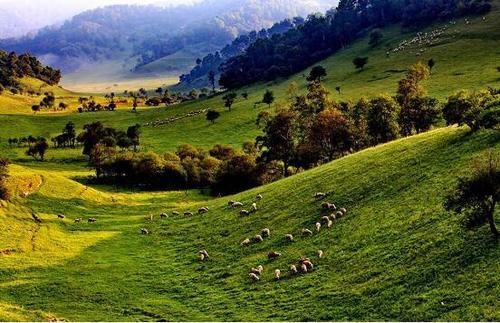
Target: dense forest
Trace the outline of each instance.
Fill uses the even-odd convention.
[[[208,76],[210,72],[218,75],[220,65],[231,58],[244,53],[247,48],[258,39],[264,38],[268,38],[276,34],[280,34],[297,27],[303,23],[304,19],[300,17],[298,17],[291,19],[286,19],[275,24],[270,28],[257,31],[253,31],[247,34],[241,35],[228,44],[221,50],[214,53],[211,53],[196,61],[196,66],[188,73],[180,76],[180,83],[189,86],[195,86],[199,87],[208,84],[209,80]]]
[[[221,66],[222,73],[219,81],[220,85],[228,89],[236,88],[262,80],[273,80],[279,77],[287,76],[302,70],[318,61],[347,46],[362,35],[374,28],[382,27],[389,24],[401,23],[404,28],[412,29],[421,27],[436,21],[445,20],[465,15],[482,14],[487,12],[492,8],[488,0],[341,0],[336,10],[330,10],[324,15],[310,15],[305,23],[282,34],[256,40],[243,54],[230,59]]]
[[[0,92],[5,88],[20,90],[20,86],[16,78],[29,77],[37,78],[51,85],[58,84],[61,78],[61,72],[49,66],[43,66],[37,58],[29,54],[24,54],[18,55],[14,52],[8,53],[0,50]]]

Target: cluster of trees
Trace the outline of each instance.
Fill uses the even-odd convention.
[[[95,146],[91,154],[91,161],[96,170],[97,180],[101,182],[125,185],[131,185],[145,187],[152,189],[210,188],[213,194],[218,195],[234,193],[281,178],[282,174],[281,166],[274,163],[267,165],[257,162],[257,151],[254,143],[244,143],[243,149],[235,149],[229,146],[217,145],[207,152],[190,145],[181,145],[175,153],[167,153],[160,155],[151,152],[145,153],[124,152],[102,145]]]
[[[207,55],[201,59],[197,59],[196,64],[188,74],[184,74],[180,76],[180,83],[186,85],[205,86],[207,79],[214,89],[216,85],[215,75],[219,73],[219,66],[230,58],[244,53],[245,49],[258,39],[264,38],[268,38],[276,34],[280,34],[298,26],[304,22],[303,18],[298,17],[291,19],[286,19],[273,25],[271,28],[266,29],[262,29],[259,31],[253,31],[247,34],[241,35],[228,44],[219,51]],[[213,74],[212,78],[209,77],[210,73]],[[213,83],[211,80],[213,77]]]
[[[54,148],[75,148],[76,146],[77,140],[75,124],[72,122],[68,122],[63,129],[62,134],[52,138],[51,139],[54,145]]]
[[[347,154],[364,148],[393,140],[401,136],[407,136],[428,130],[441,121],[443,116],[448,124],[468,124],[473,131],[481,127],[490,128],[498,127],[500,103],[497,97],[489,92],[476,92],[466,95],[462,92],[449,98],[442,108],[437,99],[426,96],[424,82],[430,75],[429,68],[420,62],[410,68],[405,76],[398,84],[397,94],[393,97],[382,95],[369,100],[362,98],[355,103],[347,102],[334,102],[329,99],[329,93],[322,85],[320,79],[324,75],[321,68],[313,68],[309,76],[308,93],[304,95],[291,95],[288,107],[282,108],[273,117],[266,112],[259,113],[257,124],[264,124],[264,134],[255,140],[261,152],[259,159],[268,163],[278,161],[284,164],[284,175],[286,176],[298,168],[309,168]]]
[[[80,105],[79,105],[78,109],[77,109],[79,113],[89,112],[110,111],[115,111],[117,105],[114,99],[115,97],[114,93],[110,93],[112,94],[106,94],[106,98],[109,100],[108,104],[104,104],[104,105],[101,104],[96,102],[92,96],[88,97],[90,98],[84,97],[79,97],[78,101]]]
[[[69,105],[61,101],[56,107],[56,98],[53,92],[45,92],[43,97],[39,104],[33,105],[32,104],[31,110],[35,113],[39,112],[43,109],[54,109],[65,110],[69,108]]]
[[[93,151],[96,146],[100,146],[110,148],[118,147],[123,150],[132,148],[135,152],[140,144],[140,125],[137,124],[129,127],[126,132],[109,127],[105,127],[101,122],[94,122],[83,126],[84,131],[79,134],[76,138],[77,141],[83,145],[83,154],[91,157],[94,156]],[[67,129],[72,127],[68,124],[63,131],[63,133]]]
[[[45,137],[37,137],[35,141],[34,142],[29,144],[28,148],[25,153],[29,156],[33,157],[36,161],[37,160],[43,161],[47,150],[48,150],[49,146]]]
[[[43,81],[51,85],[58,84],[61,78],[61,75],[60,71],[47,66],[42,65],[37,59],[37,58],[29,54],[24,54],[18,55],[14,52],[8,53],[0,49],[0,92],[6,88],[10,88],[14,94],[24,90],[17,79],[24,77],[32,77]]]
[[[11,197],[10,196],[9,192],[6,186],[6,180],[8,176],[8,171],[7,167],[9,163],[10,162],[6,159],[0,157],[0,200],[7,200]]]
[[[370,0],[341,0],[336,10],[329,11],[324,15],[317,14],[309,16],[303,24],[282,34],[276,34],[269,38],[258,39],[248,47],[244,54],[232,58],[225,62],[221,67],[220,85],[228,89],[232,89],[263,80],[273,80],[279,77],[284,77],[300,71],[350,44],[366,31],[394,23],[401,23],[407,27],[421,26],[442,19],[447,19],[466,14],[481,14],[490,10],[491,5],[488,0],[443,0],[439,1],[425,0],[394,0],[390,1]],[[370,39],[370,46],[377,46],[383,37],[379,32],[372,32]]]

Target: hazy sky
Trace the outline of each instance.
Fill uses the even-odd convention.
[[[108,5],[119,4],[151,4],[168,5],[189,4],[201,0],[0,0],[0,38],[12,37],[16,37],[48,25],[61,22],[83,11]]]

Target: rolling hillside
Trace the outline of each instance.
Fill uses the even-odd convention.
[[[242,219],[237,212],[226,207],[228,198],[196,203],[205,198],[193,192],[147,193],[114,192],[104,188],[87,188],[70,179],[77,174],[57,168],[37,171],[12,165],[12,182],[33,182],[31,194],[27,199],[18,198],[0,208],[0,222],[7,230],[0,233],[2,249],[0,277],[0,320],[45,320],[49,319],[88,320],[446,320],[499,320],[499,248],[485,228],[474,232],[463,232],[458,219],[442,209],[443,197],[460,173],[465,175],[472,159],[490,149],[500,151],[500,138],[497,132],[483,132],[470,136],[465,128],[444,128],[370,149],[276,183],[231,197],[249,204],[258,192],[264,195],[256,214]],[[299,231],[305,227],[312,228],[322,215],[319,204],[313,197],[315,191],[330,191],[329,199],[348,209],[348,215],[335,223],[332,229],[324,229],[309,238],[302,238]],[[315,265],[314,273],[291,277],[287,275],[278,283],[271,278],[276,267],[285,272],[289,265],[303,255],[311,257]],[[208,205],[212,211],[202,217],[172,216],[168,219],[148,221],[149,215],[163,212],[195,210],[202,205]],[[264,227],[271,228],[271,238],[260,244],[240,248],[241,241],[258,233]],[[252,284],[247,277],[248,269],[259,264],[265,267],[262,281]],[[206,248],[212,257],[201,264],[197,258],[197,250]],[[73,224],[74,218],[97,217],[97,224]],[[283,256],[272,262],[265,257],[270,250],[282,252]],[[30,217],[33,210],[41,216],[43,222],[37,226]],[[295,243],[285,243],[282,237],[289,232],[295,235]],[[139,235],[141,226],[151,230],[150,236]],[[314,255],[319,248],[326,253],[320,260]],[[59,221],[55,214],[64,212],[68,218]]]
[[[482,130],[472,135],[466,127],[447,127],[373,147],[297,175],[233,196],[215,199],[198,190],[159,192],[144,192],[85,183],[91,172],[79,149],[48,149],[45,162],[37,162],[25,155],[26,148],[8,148],[7,138],[31,135],[49,137],[59,134],[68,121],[74,122],[79,132],[86,123],[97,121],[122,130],[133,124],[141,123],[141,150],[165,153],[186,142],[206,149],[217,143],[238,146],[262,133],[255,123],[258,112],[275,109],[286,103],[286,89],[294,80],[304,92],[308,70],[277,82],[256,84],[237,92],[249,91],[248,101],[239,96],[231,111],[224,111],[221,96],[160,108],[140,107],[135,114],[125,105],[114,112],[76,113],[76,101],[81,94],[54,87],[57,99],[70,102],[70,111],[33,114],[29,107],[40,98],[3,93],[0,97],[0,155],[12,159],[8,186],[15,196],[11,202],[0,201],[0,321],[174,321],[178,320],[231,321],[500,321],[499,248],[486,227],[470,232],[462,228],[460,218],[443,210],[444,198],[459,176],[468,174],[474,159],[490,151],[500,152],[500,133],[496,130]],[[500,56],[500,11],[496,0],[494,10],[486,16],[457,22],[439,42],[425,48],[410,47],[387,56],[386,52],[415,37],[415,32],[400,34],[398,25],[385,29],[382,44],[373,50],[366,37],[320,63],[329,71],[324,83],[335,100],[355,100],[384,93],[394,94],[399,79],[411,64],[433,58],[437,63],[427,84],[428,94],[441,100],[460,89],[500,88],[500,76],[496,69]],[[348,209],[346,216],[309,237],[300,235],[303,228],[313,229],[324,213],[313,195],[319,191],[329,192],[328,200]],[[201,115],[154,128],[146,124],[203,108],[215,108],[222,114],[213,126]],[[229,200],[242,201],[247,208],[259,193],[263,195],[256,213],[246,218],[226,206]],[[311,257],[316,269],[307,275],[290,276],[287,271],[302,256]],[[265,228],[272,230],[270,239],[242,248],[240,242],[255,235]],[[278,101],[270,108],[259,103],[266,89],[272,89]],[[252,284],[247,275],[251,267],[265,266],[261,281]],[[363,71],[355,71],[351,61],[358,56],[369,56],[369,62]],[[211,208],[207,215],[186,217],[171,212],[197,211],[202,205]],[[197,259],[199,249],[206,249],[211,257],[204,263]],[[24,84],[36,89],[45,86],[34,79],[23,79]],[[269,251],[283,253],[276,261],[266,259]],[[284,273],[280,282],[272,278],[277,267]],[[296,237],[293,243],[284,242],[285,233]],[[167,212],[171,217],[160,220],[159,213]],[[423,32],[444,27],[438,23]],[[317,250],[324,250],[324,258],[318,259]],[[141,228],[147,229],[151,234],[141,235]],[[97,223],[87,223],[88,218],[97,218]],[[36,223],[33,213],[42,221]]]

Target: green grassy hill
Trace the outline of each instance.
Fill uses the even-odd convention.
[[[485,131],[471,135],[463,128],[444,128],[363,151],[302,174],[232,197],[249,205],[257,193],[263,193],[258,212],[245,219],[226,207],[228,198],[200,202],[206,198],[192,192],[146,193],[113,192],[105,188],[88,188],[71,180],[75,174],[58,170],[34,171],[18,166],[12,166],[13,182],[22,183],[33,190],[27,199],[18,198],[0,208],[0,224],[7,229],[0,232],[0,241],[4,253],[0,272],[0,320],[29,320],[55,318],[73,320],[414,320],[499,320],[499,262],[500,250],[486,228],[471,232],[463,231],[457,218],[442,209],[443,197],[460,174],[466,174],[472,159],[489,149],[500,151],[499,132]],[[313,195],[317,190],[330,192],[329,199],[348,209],[348,215],[335,223],[332,229],[324,229],[308,238],[301,237],[301,228],[312,228],[323,214]],[[315,272],[306,275],[284,276],[280,282],[273,281],[274,268],[284,271],[301,256],[310,256],[315,265]],[[157,215],[151,223],[147,217],[163,212],[194,210],[206,204],[212,209],[207,215],[190,217],[176,216],[161,221]],[[271,237],[262,243],[245,247],[238,246],[243,239],[259,233],[264,227],[271,228]],[[261,264],[265,267],[262,281],[251,283],[247,275],[250,268]],[[211,255],[210,261],[200,263],[196,252],[205,247]],[[74,218],[97,217],[97,224],[73,224]],[[273,262],[266,259],[270,250],[280,251],[284,255]],[[32,209],[42,217],[42,225],[35,224],[31,218]],[[286,243],[282,237],[289,232],[295,235],[295,243]],[[139,231],[143,226],[153,233],[144,237]],[[55,215],[63,211],[68,218],[59,221]],[[324,259],[314,256],[319,248],[325,252]]]
[[[26,148],[8,148],[7,138],[31,135],[48,137],[57,135],[68,121],[73,121],[80,130],[84,124],[98,120],[122,130],[135,123],[141,124],[204,108],[216,108],[222,115],[213,126],[202,115],[163,126],[142,128],[141,150],[173,151],[179,144],[188,143],[207,149],[217,143],[237,146],[261,133],[254,120],[259,112],[268,109],[265,105],[254,106],[268,87],[274,91],[277,101],[270,111],[285,103],[286,89],[293,80],[305,91],[306,80],[300,73],[287,79],[248,87],[249,99],[245,100],[240,96],[231,111],[223,111],[221,96],[165,108],[142,108],[134,115],[126,105],[114,112],[76,114],[74,105],[68,112],[32,114],[29,107],[40,99],[4,94],[0,96],[0,155],[11,158],[9,186],[14,193],[14,201],[0,205],[0,320],[22,321],[65,319],[75,321],[128,320],[407,320],[500,320],[498,244],[490,238],[488,230],[463,231],[459,218],[444,211],[442,205],[444,197],[459,175],[468,173],[471,160],[489,150],[500,151],[500,136],[497,131],[482,131],[471,135],[466,128],[443,128],[369,149],[275,183],[223,199],[213,199],[199,191],[165,192],[138,192],[102,186],[87,186],[82,183],[90,173],[80,149],[48,150],[46,162],[34,162],[23,153]],[[401,40],[414,38],[414,33],[401,34],[395,26],[384,31],[384,42],[372,50],[363,39],[321,63],[329,72],[325,82],[335,100],[355,100],[384,93],[393,94],[406,68],[417,61],[432,58],[437,62],[427,86],[430,95],[442,99],[460,89],[477,89],[500,86],[500,76],[496,69],[500,56],[500,12],[496,1],[495,10],[483,19],[471,19],[470,25],[458,20],[449,37],[420,53],[420,49],[411,49],[385,57],[387,49],[395,47]],[[322,215],[319,202],[312,197],[315,191],[330,191],[329,199],[348,209],[348,215],[335,223],[332,229],[323,229],[307,239],[299,233],[305,227],[312,229]],[[279,268],[284,273],[301,256],[311,256],[316,269],[313,273],[273,280],[274,269]],[[248,206],[259,192],[264,196],[257,213],[244,219],[226,206],[229,199],[241,200]],[[160,212],[196,210],[207,204],[211,210],[206,216],[158,218]],[[266,227],[271,229],[271,238],[259,244],[243,248],[238,244]],[[249,269],[261,264],[266,268],[259,283],[251,283],[247,276]],[[362,72],[355,71],[351,61],[355,56],[369,56],[369,64]],[[56,95],[75,102],[80,94],[54,88]],[[196,253],[204,247],[212,255],[209,261],[200,263]],[[273,262],[267,261],[267,253],[273,250],[284,254]],[[296,242],[285,243],[282,236],[293,233]],[[36,212],[42,220],[41,225],[33,221],[32,212]],[[152,235],[142,236],[139,228],[148,228]],[[326,252],[323,259],[316,258],[318,248]],[[97,218],[97,224],[86,223],[89,217]],[[66,215],[64,221],[56,217],[59,212]],[[335,90],[338,85],[342,88],[340,96]]]

